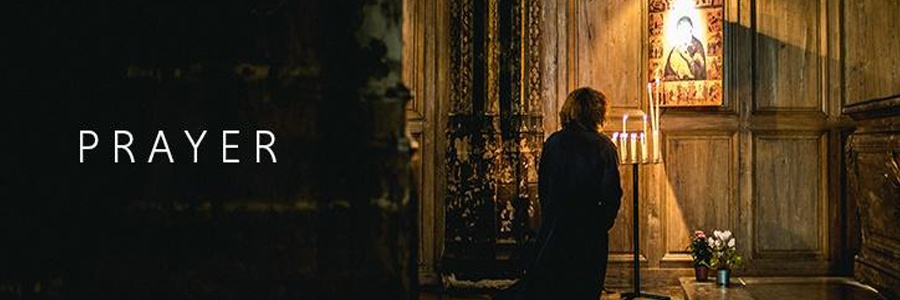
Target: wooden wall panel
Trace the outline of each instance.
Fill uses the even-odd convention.
[[[686,249],[695,230],[729,229],[733,226],[734,190],[735,182],[734,178],[736,161],[733,135],[728,133],[716,134],[705,134],[681,134],[671,135],[667,138],[666,153],[667,162],[665,166],[666,182],[661,183],[667,187],[663,202],[663,212],[664,260],[690,262]]]
[[[754,149],[755,163],[754,177],[755,185],[755,198],[753,219],[754,239],[754,258],[772,258],[821,257],[824,253],[824,235],[827,230],[824,226],[824,192],[826,144],[824,135],[817,133],[808,134],[782,134],[762,135],[756,136]]]
[[[641,249],[647,278],[655,278],[654,283],[677,282],[679,272],[689,270],[688,256],[684,250],[694,229],[732,229],[749,267],[739,273],[751,275],[834,275],[840,236],[840,227],[827,221],[826,215],[838,215],[840,189],[828,188],[828,183],[839,182],[840,170],[826,163],[841,161],[840,131],[852,125],[839,115],[841,94],[833,87],[841,85],[839,66],[834,64],[843,51],[836,40],[840,38],[839,0],[780,1],[776,0],[727,0],[725,95],[723,108],[663,108],[661,123],[665,141],[663,164],[641,167],[640,221]],[[571,0],[564,17],[560,17],[564,6],[556,1],[557,51],[547,55],[565,55],[567,63],[556,69],[558,79],[550,89],[558,92],[586,84],[601,89],[613,100],[609,130],[620,130],[622,113],[632,114],[630,129],[639,126],[640,109],[646,110],[637,99],[646,98],[644,87],[647,58],[643,51],[646,46],[646,13],[648,1],[605,1]],[[630,249],[628,219],[631,198],[627,196],[617,225],[611,234],[612,260],[631,261],[622,252]],[[628,264],[612,264],[606,283],[620,284],[628,280]],[[624,180],[623,186],[630,190],[630,181]],[[544,108],[559,108],[557,103]],[[561,41],[565,35],[565,52]]]
[[[549,0],[544,2],[543,13],[544,20],[543,24],[542,47],[544,60],[543,66],[543,96],[545,100],[543,104],[543,120],[545,137],[559,129],[558,111],[562,104],[560,99],[564,99],[568,91],[566,84],[566,72],[567,60],[566,55],[567,35],[565,31],[556,29],[566,27],[567,5],[567,0]]]
[[[407,107],[407,129],[418,147],[412,162],[416,176],[419,214],[418,240],[419,280],[427,284],[437,281],[436,264],[440,257],[440,251],[443,247],[443,182],[442,166],[445,137],[443,133],[444,121],[440,112],[440,101],[446,101],[446,81],[447,49],[447,26],[438,25],[447,22],[447,4],[444,0],[434,1],[404,0],[403,44],[402,80],[411,91],[413,96]]]
[[[756,0],[756,22],[757,30],[755,42],[756,52],[755,62],[756,66],[756,110],[821,110],[823,106],[820,99],[819,76],[819,13],[819,1],[811,0],[805,1]]]
[[[888,98],[900,98],[900,56],[897,51],[900,47],[900,34],[898,30],[900,26],[900,3],[895,0],[859,0],[857,1],[842,1],[844,10],[843,15],[845,22],[843,26],[845,36],[843,48],[845,52],[844,61],[845,80],[844,84],[846,105],[853,105],[872,100]]]
[[[643,21],[643,0],[617,0],[603,1],[575,0],[577,13],[574,19],[577,30],[573,32],[575,40],[574,67],[576,86],[589,86],[602,90],[611,101],[614,108],[638,108],[643,90],[642,69],[642,33],[646,27]],[[560,103],[565,99],[559,99]]]
[[[677,277],[689,275],[682,250],[693,228],[732,228],[749,265],[740,275],[806,274],[815,275],[834,274],[832,252],[841,233],[824,212],[840,207],[840,189],[823,187],[826,182],[839,182],[840,173],[825,163],[841,160],[840,132],[847,126],[838,114],[843,90],[849,102],[899,94],[895,72],[900,69],[894,50],[900,48],[898,34],[880,34],[881,40],[848,37],[845,50],[838,41],[844,34],[897,26],[899,18],[875,6],[889,7],[893,0],[842,1],[838,0],[781,1],[777,0],[726,0],[726,107],[663,109],[662,127],[666,141],[663,164],[641,167],[641,236],[645,278],[654,278],[654,284],[677,283]],[[623,112],[632,115],[630,128],[639,128],[640,99],[646,98],[644,86],[646,70],[646,0],[549,0],[544,2],[543,94],[548,98],[543,104],[544,126],[547,136],[558,127],[556,115],[568,90],[585,85],[600,89],[612,100],[609,129],[618,130]],[[448,10],[451,2],[442,0],[435,3],[407,0],[422,16],[417,17],[424,25],[413,39],[425,41],[407,50],[419,66],[412,69],[425,92],[424,101],[411,104],[410,112],[425,112],[418,128],[425,150],[432,154],[422,173],[425,183],[422,230],[432,230],[432,234],[422,233],[423,269],[433,273],[442,256],[446,175],[440,165],[447,145],[446,132],[449,86],[447,82],[449,49]],[[617,223],[610,233],[611,263],[607,283],[629,284],[631,264],[614,262],[631,262],[631,167],[622,167],[625,195]],[[834,64],[836,59],[847,56],[846,69]],[[846,14],[847,24],[840,25],[841,16]]]
[[[622,199],[622,204],[614,226],[609,233],[609,250],[612,260],[617,261],[631,261],[632,243],[632,210],[633,194],[632,167],[630,166],[619,166],[624,195]]]

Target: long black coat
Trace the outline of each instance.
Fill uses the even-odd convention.
[[[620,207],[622,194],[616,147],[607,136],[596,132],[575,128],[566,128],[551,135],[544,144],[539,165],[539,198],[541,206],[541,224],[534,249],[524,277],[513,289],[516,299],[599,299],[605,276],[608,257],[608,231],[613,225]]]

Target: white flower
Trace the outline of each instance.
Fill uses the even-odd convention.
[[[707,241],[706,241],[709,247],[713,247],[714,245],[714,239],[711,237],[707,238]]]
[[[722,240],[727,240],[732,237],[732,232],[728,230],[727,230],[723,232],[723,236]]]
[[[715,243],[715,247],[717,247],[721,246],[722,242],[721,240],[716,240]]]
[[[715,230],[713,234],[717,239],[722,239],[722,235],[723,233],[721,231]]]
[[[729,248],[733,248],[735,245],[735,241],[734,239],[730,239],[727,244]]]

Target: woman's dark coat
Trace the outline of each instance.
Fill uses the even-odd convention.
[[[541,208],[541,225],[524,278],[510,291],[516,299],[599,299],[605,276],[608,253],[608,231],[613,225],[621,203],[622,194],[616,146],[603,134],[570,126],[551,135],[544,144],[539,165],[539,197]]]

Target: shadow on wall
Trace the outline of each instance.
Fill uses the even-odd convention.
[[[665,175],[667,179],[662,199],[667,231],[663,235],[668,249],[685,249],[694,230],[729,228],[736,232],[741,252],[749,259],[750,273],[768,272],[753,269],[752,258],[764,258],[767,254],[790,252],[804,260],[822,261],[818,253],[829,253],[830,244],[820,239],[821,235],[836,237],[825,230],[840,230],[849,237],[840,236],[846,257],[840,258],[840,264],[849,265],[856,246],[845,242],[858,238],[857,228],[837,228],[829,224],[840,221],[841,226],[852,226],[854,214],[842,214],[843,220],[829,220],[827,215],[821,214],[821,205],[833,205],[835,209],[845,210],[842,199],[820,200],[830,196],[827,166],[838,161],[821,164],[834,149],[822,148],[822,138],[831,139],[825,127],[824,137],[813,134],[789,138],[767,139],[765,133],[753,132],[749,153],[752,157],[742,158],[736,130],[712,135],[681,134],[667,137]],[[727,23],[732,45],[726,46],[731,56],[726,67],[727,105],[737,113],[747,104],[751,110],[751,128],[764,128],[784,132],[809,131],[810,125],[801,125],[808,118],[811,123],[825,123],[831,108],[827,101],[841,101],[827,98],[833,91],[823,89],[821,76],[830,76],[828,68],[840,67],[840,62],[820,49],[819,38],[779,36],[775,33],[761,33],[734,23]],[[752,195],[751,206],[745,208],[740,202],[740,161],[751,161]],[[742,223],[737,216],[741,209],[751,209],[749,224]],[[789,111],[782,115],[772,111]],[[752,82],[752,87],[741,83]],[[873,74],[871,80],[880,80]],[[833,270],[844,273],[850,270]]]

